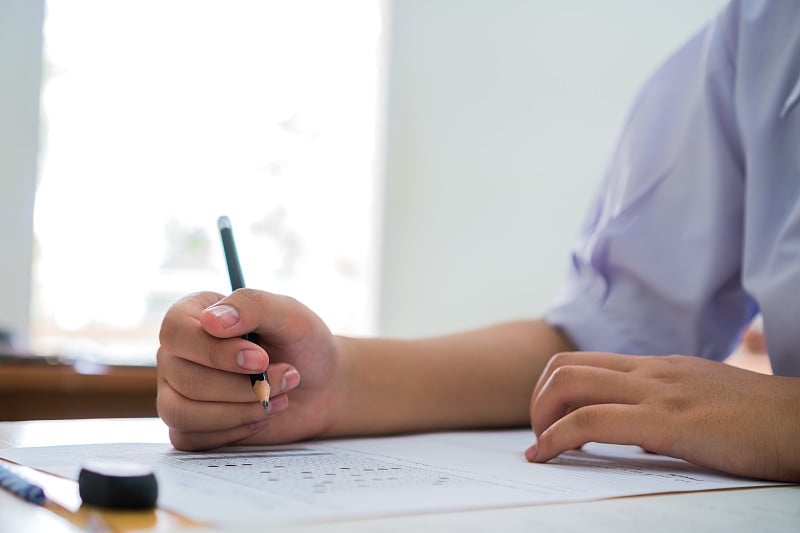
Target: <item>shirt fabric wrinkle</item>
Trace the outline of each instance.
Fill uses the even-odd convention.
[[[603,177],[603,183],[572,253],[571,269],[561,294],[545,314],[545,319],[566,334],[579,349],[637,354],[691,354],[721,360],[737,346],[744,327],[761,310],[773,369],[777,374],[800,375],[800,329],[794,324],[800,311],[800,223],[800,115],[796,110],[781,113],[793,96],[787,78],[796,79],[800,65],[800,2],[735,0],[658,68],[637,97]]]

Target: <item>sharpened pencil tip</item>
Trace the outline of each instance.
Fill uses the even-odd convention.
[[[269,383],[266,378],[266,373],[255,375],[251,375],[251,381],[253,384],[253,389],[257,400],[262,404],[266,410],[269,406],[269,402],[271,390]]]
[[[226,216],[220,216],[218,219],[218,228],[219,230],[226,229],[231,229],[232,227],[229,218]]]

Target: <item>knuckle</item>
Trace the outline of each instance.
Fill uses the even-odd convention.
[[[175,302],[167,311],[162,320],[159,335],[159,343],[166,348],[171,350],[173,341],[178,337],[179,331],[182,326],[187,315],[187,304],[195,295],[189,295]]]
[[[263,407],[252,402],[243,405],[242,408],[238,409],[238,426],[248,426],[261,419],[264,415],[264,411]]]
[[[586,407],[575,410],[571,413],[574,425],[579,433],[583,434],[587,433],[591,433],[596,426],[598,419],[596,412],[593,409]]]
[[[157,392],[156,405],[158,416],[163,420],[166,425],[172,429],[184,429],[186,426],[187,418],[185,406],[181,405],[181,398],[171,387],[166,381],[161,380]]]
[[[158,337],[160,345],[172,353],[176,353],[176,345],[182,337],[183,329],[194,330],[192,333],[202,330],[199,320],[199,312],[223,297],[219,294],[210,292],[201,292],[187,295],[174,303],[166,312],[161,323]]]
[[[202,373],[196,365],[184,364],[182,370],[165,375],[173,389],[186,398],[198,400],[202,399],[199,394],[203,389],[205,381],[202,376]]]
[[[176,337],[177,328],[176,321],[170,317],[169,312],[163,320],[159,332],[159,343],[161,347],[172,352],[173,345],[171,344]]]
[[[568,366],[560,366],[553,371],[549,380],[548,388],[552,390],[561,390],[567,387],[573,380],[575,373],[574,367]]]
[[[221,368],[218,361],[219,357],[218,355],[220,347],[220,343],[214,340],[210,340],[207,342],[203,343],[202,348],[197,355],[197,363],[209,368]]]
[[[170,357],[165,350],[163,346],[159,346],[156,352],[157,373],[162,374],[165,368],[168,363]]]
[[[263,291],[250,288],[239,288],[232,293],[228,299],[237,309],[243,317],[251,316],[252,310],[263,307]]]
[[[541,453],[544,450],[548,450],[552,448],[552,431],[544,431],[536,435],[536,444]]]
[[[163,381],[163,385],[159,384],[159,390],[162,386],[169,387],[175,392],[186,398],[197,399],[201,399],[197,393],[203,390],[202,388],[205,381],[202,376],[201,368],[203,368],[177,357],[171,356],[160,349],[157,353],[157,367],[159,379]]]
[[[195,399],[202,399],[201,396],[202,391],[206,390],[208,382],[206,378],[206,372],[203,371],[202,368],[192,364],[186,371],[180,374],[181,379],[179,392],[188,398]]]
[[[694,359],[692,356],[678,355],[667,355],[665,356],[659,356],[658,360],[663,362],[667,366],[673,368],[679,368],[688,363]]]
[[[197,337],[203,341],[194,344],[198,346],[192,349],[192,354],[182,358],[188,362],[195,363],[202,368],[220,369],[224,370],[228,369],[231,365],[225,365],[225,360],[222,354],[225,348],[231,346],[231,340],[227,339],[223,340],[213,338],[203,335]]]
[[[214,363],[217,350],[217,343],[211,340],[206,340],[206,342],[202,342],[199,348],[195,350],[197,352],[195,361],[200,364],[209,367],[215,367]]]
[[[551,356],[547,362],[541,376],[548,376],[555,372],[559,369],[569,364],[571,357],[571,352],[560,352]]]
[[[666,398],[663,403],[663,409],[666,414],[667,419],[672,420],[677,418],[686,413],[686,405],[682,402],[674,398]]]
[[[573,352],[560,352],[553,355],[550,359],[549,363],[551,367],[556,368],[563,366],[569,363],[573,356]]]
[[[170,402],[166,399],[166,395],[160,383],[159,385],[156,400],[156,404],[157,414],[168,427],[172,428],[173,426],[172,408]]]
[[[658,419],[662,422],[654,426],[652,430],[647,432],[642,439],[642,445],[647,451],[658,453],[664,453],[672,450],[677,442],[680,431],[676,431],[673,423],[681,408],[676,404],[669,402],[664,405],[665,413],[658,414],[654,411],[650,416]]]

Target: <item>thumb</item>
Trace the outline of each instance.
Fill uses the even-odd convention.
[[[235,291],[231,294],[210,305],[202,311],[199,318],[202,327],[209,334],[218,338],[230,338],[245,335],[254,332],[264,339],[279,336],[285,328],[291,314],[291,306],[287,305],[289,298],[259,290],[243,288]]]
[[[258,317],[250,316],[252,305],[247,304],[239,293],[247,289],[239,289],[230,295],[223,298],[203,309],[199,317],[201,325],[206,332],[217,338],[229,338],[243,336],[249,333],[257,327]],[[242,320],[243,314],[248,316],[249,320]],[[255,324],[248,328],[247,323],[255,323]],[[251,295],[249,299],[254,299]]]

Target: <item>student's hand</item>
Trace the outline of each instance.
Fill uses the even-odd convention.
[[[631,356],[601,353],[574,352],[555,355],[549,362],[536,385],[531,402],[531,424],[538,437],[537,443],[525,452],[529,461],[546,462],[563,452],[591,442],[639,445],[649,451],[683,459],[699,465],[742,476],[784,481],[800,481],[800,378],[768,376],[733,367],[725,364],[687,356]]]
[[[251,289],[241,289],[226,297],[213,293],[199,293],[188,296],[174,304],[167,313],[162,323],[158,356],[158,413],[170,429],[171,442],[179,449],[205,449],[233,443],[274,443],[291,441],[324,435],[338,398],[335,388],[339,366],[336,340],[319,317],[294,299]],[[266,370],[272,390],[268,411],[258,402],[250,385],[249,374]],[[241,338],[246,333],[255,333],[258,345]]]

